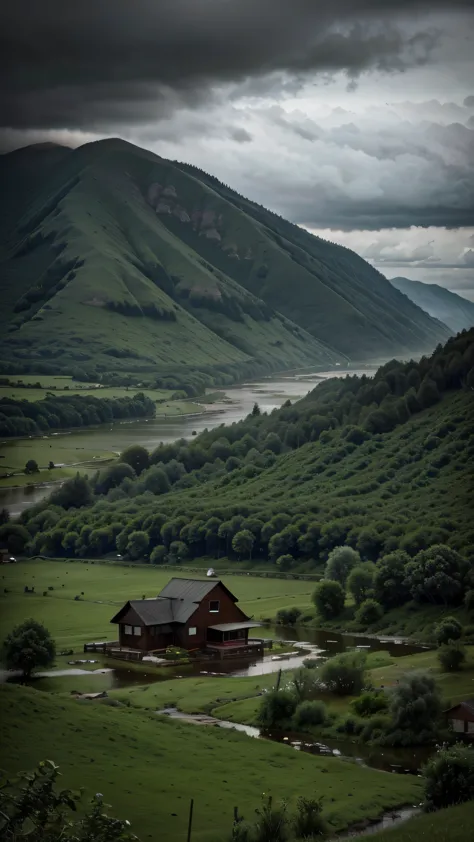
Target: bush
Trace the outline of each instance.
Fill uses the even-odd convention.
[[[364,717],[368,717],[385,710],[388,708],[388,699],[386,695],[383,691],[366,691],[351,702],[351,706],[357,715]]]
[[[272,796],[263,796],[263,806],[256,809],[257,819],[254,826],[253,837],[252,835],[253,842],[286,842],[289,838],[289,820],[287,814],[287,807],[285,802],[281,802],[279,807],[274,807]]]
[[[435,681],[431,675],[421,672],[413,672],[403,677],[398,685],[391,690],[390,699],[390,711],[392,718],[393,739],[392,744],[410,745],[429,742],[436,737],[441,709],[441,702],[440,693]]]
[[[375,599],[366,599],[360,606],[355,616],[356,620],[362,625],[367,626],[376,622],[382,617],[383,613],[382,607]]]
[[[293,824],[294,833],[297,839],[313,839],[314,837],[324,835],[326,831],[326,824],[322,816],[322,798],[316,799],[307,799],[300,796],[297,802],[297,812]]]
[[[451,641],[456,641],[461,637],[463,629],[461,624],[455,617],[446,617],[436,626],[435,633],[438,646],[449,643]]]
[[[358,652],[346,652],[329,659],[322,668],[321,673],[321,680],[329,691],[341,696],[359,694],[364,686],[366,663],[366,657],[364,653]]]
[[[296,607],[293,607],[288,609],[280,609],[277,613],[276,620],[278,624],[286,625],[290,626],[295,625],[302,613],[300,609]]]
[[[448,748],[441,749],[436,755],[429,760],[423,770],[425,798],[425,808],[428,812],[458,804],[473,799],[474,791],[474,749],[461,744],[457,744]]]
[[[272,690],[263,696],[259,712],[257,717],[259,725],[263,728],[269,728],[288,723],[294,715],[296,707],[296,698],[291,692],[283,690]]]
[[[343,588],[340,583],[334,580],[325,579],[321,581],[316,587],[313,596],[313,600],[321,618],[327,620],[337,617],[343,611],[345,600],[345,593]]]
[[[40,623],[30,618],[14,628],[7,636],[4,643],[4,655],[5,663],[8,669],[21,669],[25,678],[29,678],[33,670],[39,667],[48,667],[54,662],[56,651],[55,643],[47,629]]]
[[[453,672],[461,670],[466,660],[466,648],[458,643],[451,642],[441,646],[438,652],[438,659],[443,669],[449,672]]]
[[[310,725],[322,725],[327,719],[327,710],[325,704],[321,701],[316,700],[312,701],[306,700],[297,705],[293,720],[295,727],[300,728]]]
[[[474,590],[471,589],[466,592],[464,600],[464,604],[467,610],[470,611],[474,611]]]

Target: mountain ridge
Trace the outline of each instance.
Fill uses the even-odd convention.
[[[448,327],[456,332],[468,329],[474,325],[474,303],[451,291],[436,284],[427,284],[400,276],[390,279],[390,283],[433,317],[445,323]]]
[[[59,146],[27,147],[0,157],[2,241],[0,245],[4,296],[2,357],[7,366],[45,364],[92,380],[142,375],[182,385],[183,381],[209,385],[305,365],[331,365],[349,358],[368,359],[387,355],[422,353],[447,338],[449,332],[393,288],[384,277],[354,253],[323,241],[232,191],[208,175],[186,165],[178,165],[120,139],[91,142],[74,150]]]

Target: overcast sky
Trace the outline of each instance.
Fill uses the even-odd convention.
[[[231,0],[83,0],[76,4],[60,0],[16,0],[0,10],[0,146],[4,151],[46,138],[73,145],[108,136],[120,136],[166,157],[193,163],[253,199],[323,237],[352,247],[390,278],[398,275],[446,286],[474,300],[474,13],[466,0]]]

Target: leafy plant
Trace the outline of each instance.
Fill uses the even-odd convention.
[[[257,819],[255,823],[253,837],[254,842],[287,842],[290,834],[289,818],[287,812],[287,803],[283,799],[278,807],[274,805],[272,796],[263,794],[262,799],[262,806],[256,809]]]
[[[326,823],[322,817],[323,801],[322,797],[318,799],[307,799],[302,796],[298,798],[296,815],[293,821],[293,825],[295,836],[299,839],[312,839],[315,837],[324,835],[326,831]]]
[[[129,832],[130,822],[114,818],[108,815],[101,793],[97,793],[77,818],[71,819],[70,812],[77,813],[81,803],[81,794],[67,789],[57,789],[59,769],[51,760],[43,760],[33,772],[27,773],[23,772],[15,778],[4,777],[0,784],[0,836],[6,842],[19,842],[24,839],[30,842],[138,842],[138,838]]]
[[[455,672],[461,670],[466,660],[466,651],[465,647],[455,642],[451,642],[441,646],[438,651],[438,659],[443,669],[449,672]]]
[[[474,748],[461,744],[457,744],[450,747],[440,749],[428,762],[423,769],[425,800],[425,809],[429,812],[474,799]]]

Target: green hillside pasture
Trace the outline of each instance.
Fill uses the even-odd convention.
[[[383,831],[370,836],[371,842],[471,842],[474,823],[474,800],[465,804],[453,807],[431,814],[417,816],[399,827]]]
[[[45,399],[47,391],[51,391],[54,397],[69,396],[93,396],[99,398],[116,399],[126,397],[131,397],[138,392],[142,392],[153,400],[159,402],[171,400],[173,394],[173,390],[143,388],[138,385],[131,387],[109,386],[96,386],[78,382],[67,376],[23,375],[15,375],[9,374],[8,378],[12,383],[21,382],[26,386],[19,387],[14,385],[0,386],[0,400],[5,397],[17,400],[39,401]],[[37,383],[41,383],[41,388],[37,388]],[[159,404],[156,410],[160,410]]]
[[[262,791],[273,794],[275,799],[288,798],[292,807],[300,795],[312,796],[316,793],[325,797],[325,816],[335,831],[364,818],[377,817],[383,810],[420,801],[421,788],[417,779],[410,776],[387,775],[333,758],[318,758],[242,734],[175,722],[133,709],[118,709],[95,703],[81,703],[18,687],[4,686],[0,688],[2,765],[12,771],[32,767],[47,756],[61,767],[63,785],[76,789],[86,785],[89,796],[99,790],[116,814],[131,821],[133,830],[142,840],[155,839],[157,834],[168,842],[181,842],[186,836],[189,797],[195,798],[193,838],[197,842],[220,842],[229,836],[235,804],[249,820],[259,804]]]
[[[138,599],[145,595],[149,597],[156,595],[173,575],[170,570],[163,571],[156,567],[130,567],[84,562],[62,562],[34,560],[1,568],[2,584],[0,598],[0,641],[12,627],[30,616],[45,623],[56,640],[59,648],[81,649],[84,642],[115,638],[115,627],[110,626],[110,620],[117,608],[129,599]],[[257,619],[274,616],[279,608],[295,605],[304,610],[310,606],[314,583],[310,582],[241,576],[225,576],[221,579],[239,599],[239,604],[248,615]],[[35,594],[24,593],[24,586],[35,587]],[[84,596],[77,603],[73,598],[83,592]],[[11,593],[3,594],[5,586]],[[186,577],[184,572],[175,575]],[[48,590],[47,598],[41,595]],[[51,586],[55,589],[51,592],[47,589]]]

